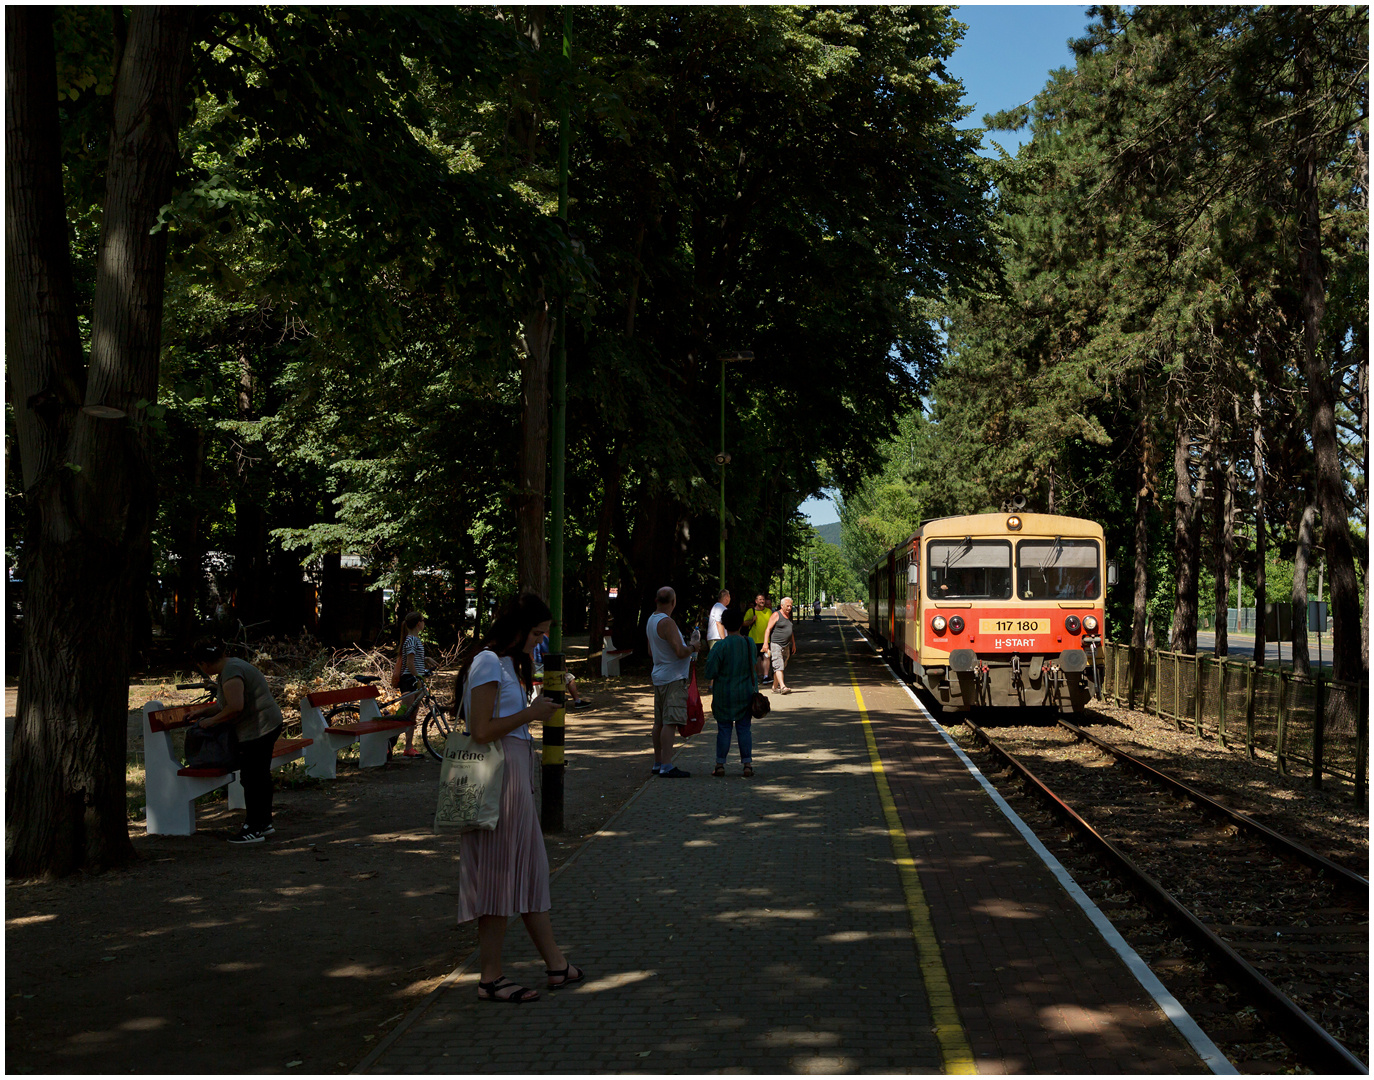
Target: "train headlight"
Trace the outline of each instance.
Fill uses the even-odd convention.
[[[947,624],[945,617],[936,615],[931,622],[932,629],[935,634],[944,634]]]
[[[965,625],[963,617],[955,616],[950,619],[949,624],[950,631],[954,634],[960,634],[964,631]]]
[[[1074,635],[1080,634],[1081,626],[1078,616],[1069,615],[1065,621],[1065,628],[1068,633]]]
[[[1089,633],[1095,633],[1098,628],[1098,621],[1095,616],[1090,615],[1083,618],[1083,629]]]
[[[1008,516],[1006,526],[1009,531],[1017,531],[1021,529],[1022,525],[1022,519],[1016,515]]]

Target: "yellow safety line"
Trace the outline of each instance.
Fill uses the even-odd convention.
[[[868,714],[850,658],[842,629],[841,640],[865,735],[873,772],[905,898],[922,975],[936,1036],[940,1044],[944,1073],[960,1075],[977,1074],[976,1063],[954,1003],[952,991],[925,896],[883,767]]]

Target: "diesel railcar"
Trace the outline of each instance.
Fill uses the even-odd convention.
[[[929,521],[875,564],[869,575],[869,630],[876,644],[909,680],[923,687],[943,706],[959,713],[975,706],[1048,706],[1063,712],[1081,712],[1102,684],[1105,589],[1116,568],[1106,562],[1103,528],[1092,521],[1056,515],[1012,512],[949,517]]]

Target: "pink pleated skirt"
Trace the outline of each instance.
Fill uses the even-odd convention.
[[[483,915],[509,916],[551,909],[547,852],[538,819],[533,787],[535,756],[532,742],[509,735],[502,738],[505,761],[498,828],[462,833],[460,843],[458,922],[465,922]]]

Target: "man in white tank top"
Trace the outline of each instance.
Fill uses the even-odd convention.
[[[694,656],[701,648],[699,633],[694,631],[692,643],[684,642],[679,629],[670,616],[676,605],[675,590],[665,586],[656,593],[656,609],[646,623],[646,634],[654,663],[651,678],[654,688],[654,718],[653,731],[654,761],[653,774],[667,778],[687,778],[689,773],[672,765],[674,727],[686,723],[687,681]]]

